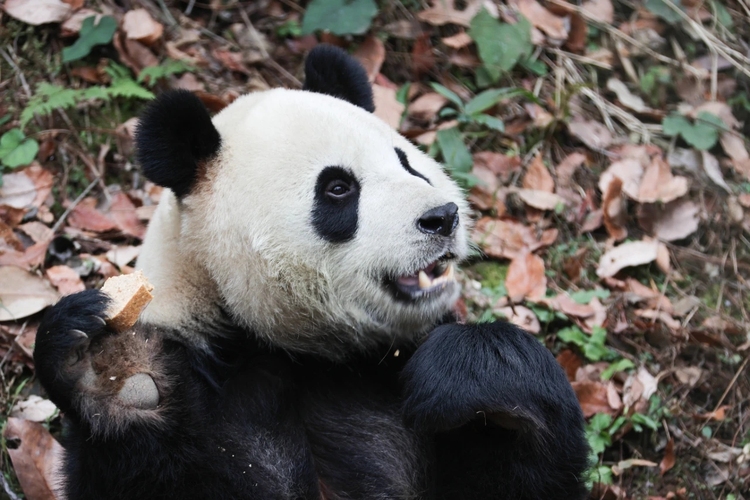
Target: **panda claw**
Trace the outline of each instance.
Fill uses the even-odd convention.
[[[88,335],[84,332],[80,330],[76,329],[68,330],[68,334],[74,337],[82,339],[87,338],[88,338]]]
[[[91,315],[90,318],[94,321],[98,323],[103,327],[104,327],[107,325],[106,321],[102,317],[95,315]]]

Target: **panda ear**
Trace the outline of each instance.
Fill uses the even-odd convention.
[[[182,197],[190,192],[198,175],[199,167],[218,153],[221,143],[221,138],[201,100],[194,93],[184,90],[175,90],[163,93],[146,108],[140,118],[136,133],[137,158],[146,177],[158,185],[171,189],[178,197]]]
[[[305,64],[305,81],[303,89],[312,92],[325,94],[345,100],[370,112],[374,112],[373,92],[365,69],[357,60],[338,47],[322,44],[313,48],[307,57]]]

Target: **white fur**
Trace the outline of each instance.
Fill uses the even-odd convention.
[[[469,211],[462,192],[437,164],[375,116],[340,99],[307,92],[277,89],[240,97],[212,120],[222,137],[221,152],[195,190],[179,203],[171,193],[165,194],[149,228],[138,264],[155,286],[155,298],[144,314],[145,321],[169,326],[186,325],[186,317],[217,318],[219,297],[236,322],[281,347],[304,352],[316,351],[334,358],[382,342],[419,337],[453,305],[459,293],[457,284],[449,286],[441,296],[409,303],[396,301],[382,284],[382,277],[410,274],[430,263],[449,249],[417,230],[416,220],[429,209],[454,201],[459,207],[460,221],[451,250],[461,258],[467,256]],[[360,182],[359,223],[354,240],[333,245],[317,235],[310,221],[318,172],[329,165],[348,168]],[[401,165],[393,147],[404,150],[412,167],[431,181],[432,185],[408,173]],[[200,342],[201,331],[194,331],[192,340]]]

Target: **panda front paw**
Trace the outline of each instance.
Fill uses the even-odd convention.
[[[563,371],[550,352],[531,335],[513,325],[503,322],[495,322],[472,325],[443,325],[432,331],[407,364],[403,373],[405,393],[404,409],[406,420],[416,426],[436,431],[444,431],[460,427],[472,421],[482,421],[510,429],[556,433],[553,429],[569,423],[573,428],[582,428],[583,420],[576,397]]]
[[[159,348],[153,344],[147,347],[148,337],[142,332],[135,330],[118,334],[108,328],[105,319],[105,312],[111,299],[99,290],[88,290],[64,297],[45,314],[37,333],[34,355],[36,373],[54,403],[67,414],[77,415],[80,420],[95,415],[97,421],[104,422],[103,415],[117,416],[114,420],[121,420],[127,411],[152,410],[158,406],[159,392],[154,377],[154,350]]]

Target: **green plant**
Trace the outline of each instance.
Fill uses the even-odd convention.
[[[691,123],[685,116],[678,114],[672,114],[664,118],[662,125],[665,134],[669,136],[680,136],[689,144],[699,150],[707,150],[713,147],[718,140],[719,132],[725,129],[723,121],[717,116],[707,112],[700,112],[697,117],[695,123]]]
[[[112,40],[117,27],[117,22],[114,17],[108,16],[102,16],[98,23],[95,24],[96,16],[91,16],[84,19],[78,38],[72,46],[64,48],[62,52],[62,62],[69,62],[84,58],[90,53],[94,46],[109,44]]]
[[[367,31],[374,17],[378,13],[378,8],[374,0],[313,0],[307,5],[302,24],[302,34],[309,34],[317,30],[325,30],[337,35],[362,34]]]
[[[141,70],[137,78],[137,83],[146,83],[149,87],[153,87],[159,80],[169,76],[194,70],[193,66],[183,61],[168,58],[157,66],[150,66]]]
[[[37,155],[39,148],[37,141],[26,137],[22,130],[18,128],[13,128],[3,134],[0,138],[0,162],[4,167],[13,168],[30,164]],[[0,186],[2,182],[2,178],[0,176]]]
[[[576,326],[572,326],[563,329],[558,332],[557,336],[565,342],[574,344],[580,348],[586,358],[592,361],[610,360],[616,357],[616,353],[605,345],[607,331],[602,327],[593,327],[591,335],[586,335]]]
[[[482,9],[471,21],[469,34],[476,43],[480,58],[483,64],[483,72],[478,72],[478,79],[485,76],[489,83],[497,82],[503,73],[507,72],[519,63],[528,59],[532,52],[533,48],[531,41],[531,25],[522,15],[516,24],[501,23],[489,14],[486,10]]]
[[[294,19],[290,19],[285,22],[277,27],[276,32],[277,36],[282,37],[297,37],[301,36],[303,32],[300,24],[298,20]]]

